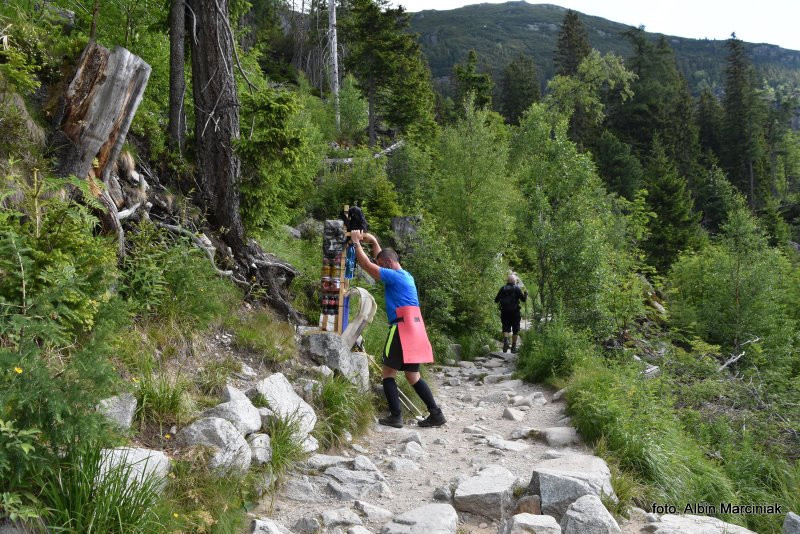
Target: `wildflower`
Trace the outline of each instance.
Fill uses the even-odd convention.
[[[140,380],[136,377],[133,377],[132,380],[134,383],[138,383],[139,381]]]
[[[14,367],[14,370],[16,374],[21,374],[23,373],[23,369],[19,367]]]
[[[173,513],[173,517],[176,518],[180,517],[179,516],[179,514],[177,513]]]
[[[164,434],[166,435],[164,436],[166,440],[168,440],[172,438],[171,434],[167,433],[168,434]]]

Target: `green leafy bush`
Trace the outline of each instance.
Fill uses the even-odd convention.
[[[592,345],[585,335],[575,331],[563,320],[555,320],[541,325],[537,328],[528,331],[524,335],[517,366],[519,372],[526,381],[540,382],[552,377],[568,377],[576,364],[592,356],[594,350]]]

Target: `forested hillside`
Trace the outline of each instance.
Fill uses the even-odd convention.
[[[566,13],[566,8],[547,4],[532,4],[522,1],[513,1],[500,4],[478,4],[450,10],[426,10],[412,14],[411,31],[420,34],[420,42],[431,67],[435,79],[443,81],[451,76],[453,65],[463,61],[470,48],[476,50],[482,59],[482,67],[496,75],[503,66],[522,53],[534,59],[543,83],[555,73],[554,59],[561,21]],[[724,86],[726,49],[724,41],[694,39],[665,35],[670,47],[674,50],[679,70],[688,81],[691,91],[696,95],[704,88],[709,87],[719,96]],[[784,86],[797,90],[800,85],[800,51],[787,50],[769,43],[743,43],[760,79],[773,87]],[[580,21],[585,26],[590,45],[602,53],[612,52],[627,58],[634,50],[623,34],[632,27],[599,17],[579,14]],[[647,33],[651,40],[659,38],[660,34]]]
[[[373,412],[385,410],[381,390],[359,388],[345,373],[309,360],[299,340],[316,325],[324,302],[320,278],[323,220],[339,218],[343,204],[359,204],[380,243],[397,248],[403,268],[413,275],[436,362],[481,358],[501,337],[495,294],[513,269],[530,292],[515,378],[564,390],[568,413],[583,439],[609,464],[616,501],[606,497],[602,504],[621,521],[634,505],[649,511],[654,503],[779,504],[782,514],[716,510],[714,515],[757,532],[780,532],[787,511],[800,512],[800,138],[793,128],[797,53],[758,48],[732,38],[697,60],[703,44],[650,35],[572,12],[517,3],[411,15],[380,0],[352,0],[336,5],[336,47],[327,3],[311,0],[299,14],[284,0],[46,1],[0,2],[0,524],[48,532],[243,532],[253,508],[264,508],[311,450],[332,451],[372,424]],[[242,402],[251,418],[223,425],[246,450],[243,458],[224,457],[217,441],[187,446],[187,428]],[[355,277],[378,301],[378,312],[363,336],[366,353],[382,355],[388,328],[382,289],[362,275]],[[480,13],[535,9],[547,15],[523,31],[550,39],[501,38],[512,26]],[[107,458],[125,447],[149,451],[165,470],[151,479]],[[270,379],[317,411],[311,424],[256,387]],[[449,91],[441,93],[431,74],[452,76]],[[444,28],[415,38],[421,24]],[[267,443],[268,456],[243,439]],[[497,52],[478,37],[490,34]]]

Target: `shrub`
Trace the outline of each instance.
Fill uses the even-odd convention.
[[[525,333],[517,366],[518,370],[524,379],[533,382],[540,382],[552,377],[564,377],[569,375],[576,364],[592,356],[593,350],[591,342],[582,334],[575,332],[564,320],[556,320],[544,324]]]

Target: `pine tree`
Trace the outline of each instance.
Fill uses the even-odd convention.
[[[699,131],[699,141],[701,150],[705,153],[711,153],[718,161],[721,151],[721,139],[722,131],[723,111],[719,101],[708,88],[704,88],[699,97],[697,103],[696,118]]]
[[[478,59],[477,54],[474,50],[470,50],[465,64],[455,64],[454,71],[456,86],[457,104],[464,105],[467,101],[470,94],[472,94],[474,104],[477,109],[483,109],[491,106],[492,99],[492,95],[494,84],[489,74],[477,72],[477,67]]]
[[[660,137],[656,134],[645,171],[645,184],[648,191],[647,203],[656,215],[650,226],[650,234],[643,247],[651,263],[661,272],[666,272],[680,252],[693,244],[698,234],[698,218],[693,211],[693,202],[688,188],[686,179],[679,174],[675,165],[668,157],[661,142]]]
[[[609,191],[614,192],[629,200],[634,200],[637,191],[642,187],[643,171],[641,163],[628,144],[621,141],[609,130],[604,130],[600,137],[591,148],[598,168],[598,172],[603,179]]]
[[[734,34],[727,42],[729,53],[727,61],[722,136],[723,140],[721,163],[732,184],[747,196],[751,207],[756,206],[756,191],[765,181],[765,165],[764,158],[765,146],[763,122],[765,112],[763,103],[759,101],[752,67],[742,43]]]
[[[514,124],[518,124],[520,116],[533,102],[537,102],[540,97],[540,90],[535,63],[529,56],[520,55],[507,65],[503,72],[500,87],[500,100],[499,104],[502,112],[508,122]]]
[[[580,21],[577,12],[568,10],[562,22],[558,40],[558,45],[556,51],[554,60],[556,69],[556,74],[572,76],[576,74],[578,67],[583,59],[588,55],[591,50],[588,40],[588,36],[584,26]]]
[[[414,36],[405,31],[409,24],[409,17],[402,7],[390,8],[387,0],[351,0],[350,9],[342,26],[344,40],[349,49],[344,66],[357,77],[360,88],[367,98],[369,110],[368,130],[370,145],[374,145],[377,138],[378,117],[382,116],[404,132],[414,124],[426,132],[432,127],[434,99],[429,76],[422,54]]]

